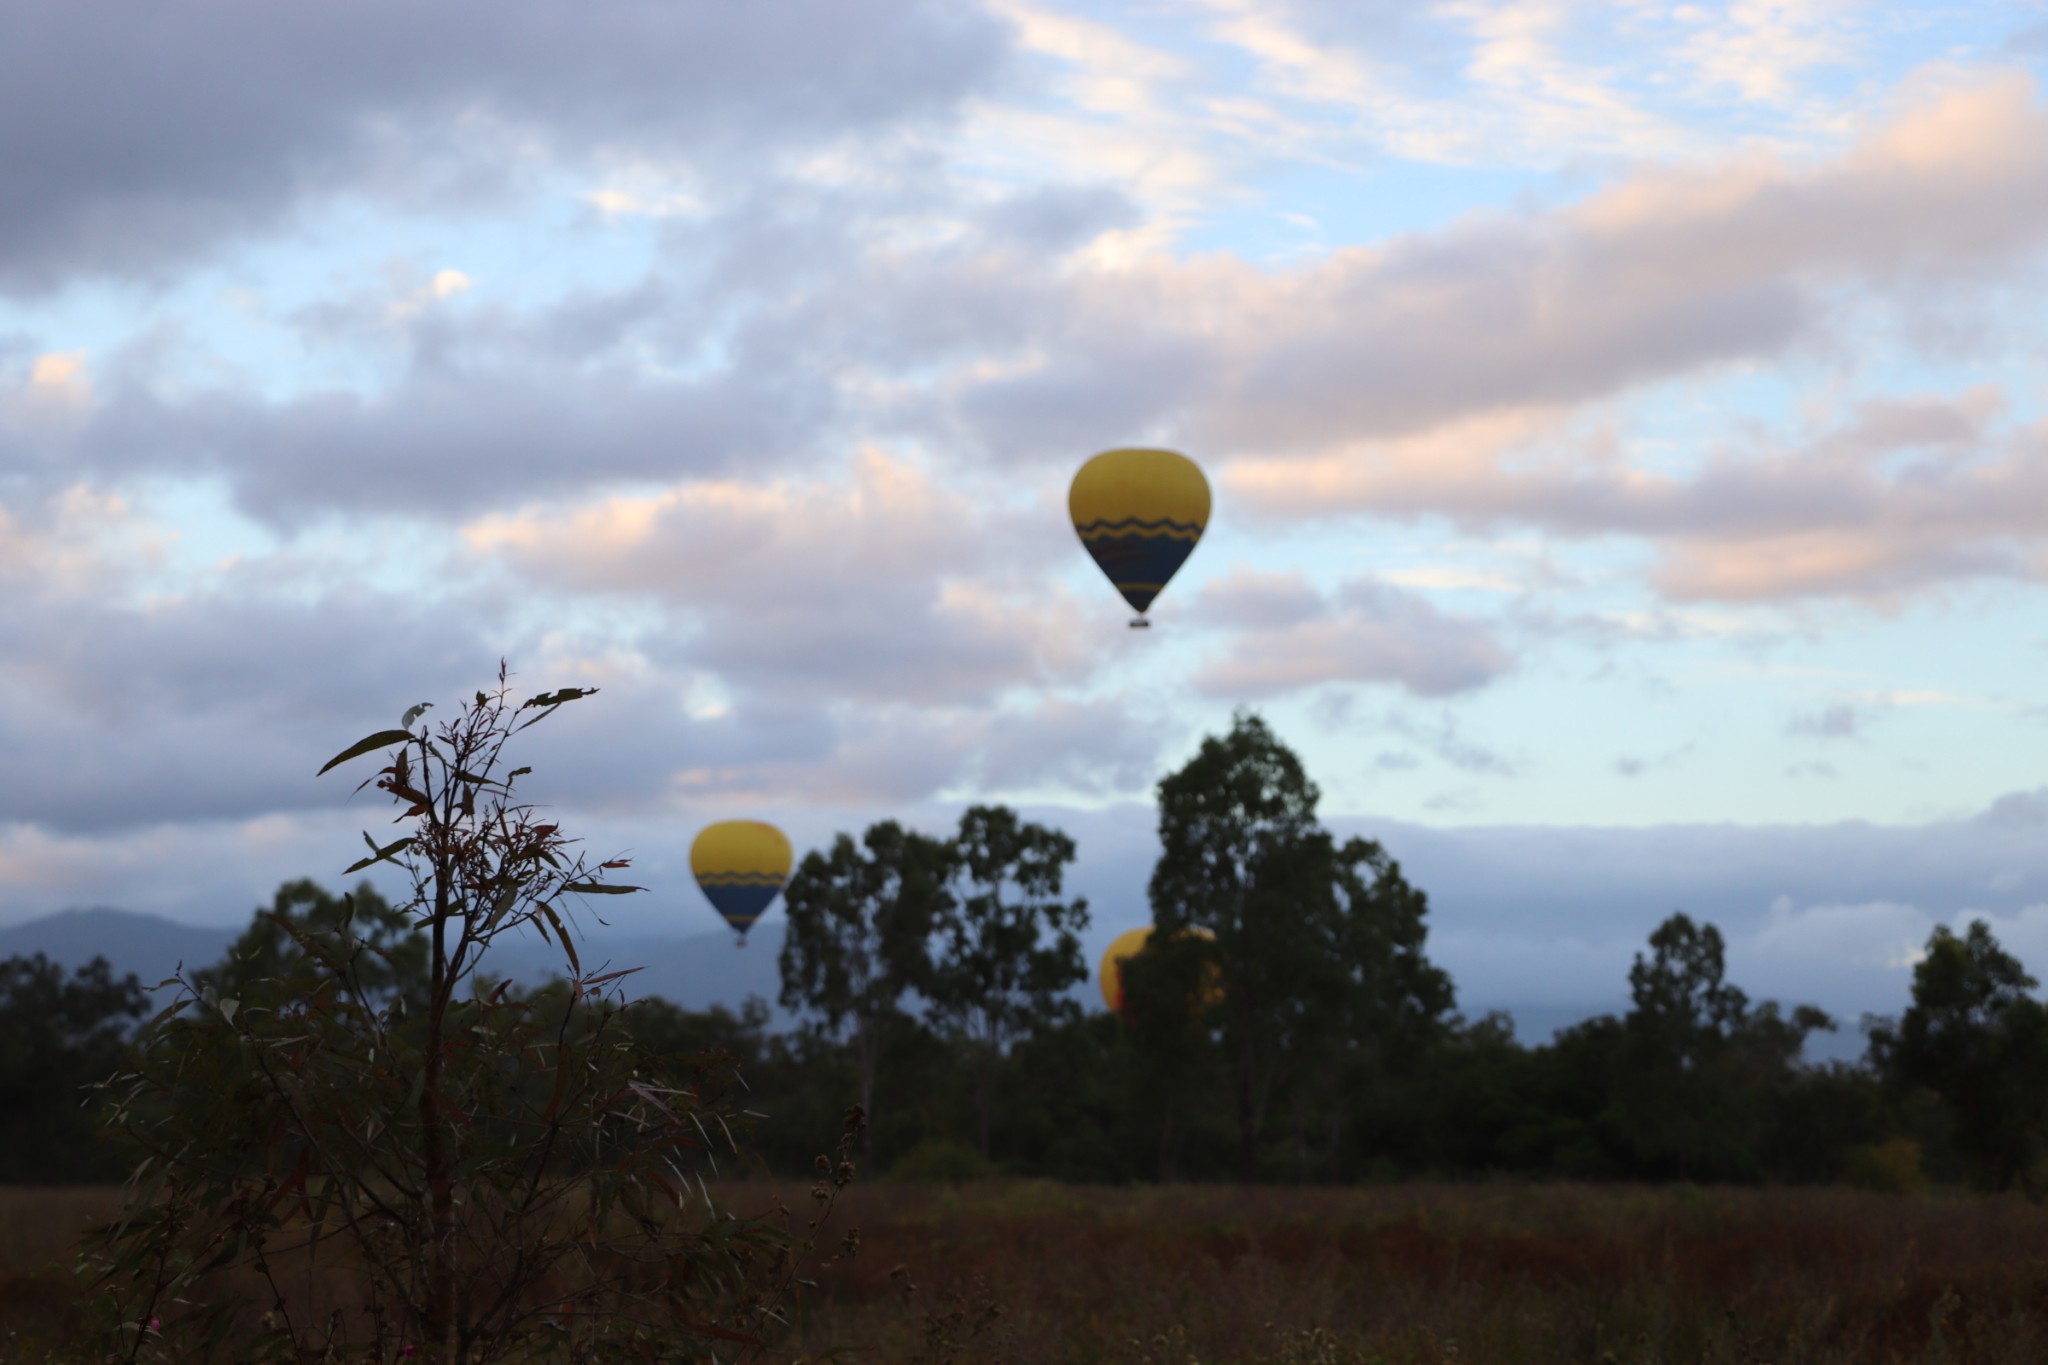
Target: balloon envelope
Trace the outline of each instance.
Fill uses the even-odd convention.
[[[788,878],[792,862],[792,848],[786,836],[775,825],[753,820],[732,820],[709,825],[697,835],[691,849],[691,868],[703,893],[728,924],[743,936],[774,899]]]
[[[1084,547],[1120,593],[1141,616],[1195,547],[1206,525],[1211,507],[1210,489],[1200,469],[1184,455],[1162,449],[1120,448],[1096,454],[1077,472],[1070,489],[1070,515]]]
[[[1154,931],[1152,925],[1124,932],[1112,941],[1100,960],[1098,971],[1099,983],[1105,1002],[1113,1013],[1123,1013],[1122,963],[1142,950]],[[1204,1002],[1212,1004],[1221,998],[1220,973],[1213,962],[1203,972],[1205,987],[1203,992]],[[1204,927],[1190,926],[1184,932],[1213,941],[1215,935]]]

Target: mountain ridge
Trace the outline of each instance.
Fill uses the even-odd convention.
[[[575,946],[587,970],[639,968],[622,982],[629,996],[657,995],[687,1009],[706,1009],[719,1004],[735,1011],[753,994],[770,1003],[772,1024],[780,1028],[791,1021],[777,1006],[782,925],[779,920],[756,926],[742,949],[725,930],[678,936],[644,933],[616,933],[604,927],[578,935]],[[221,960],[247,926],[193,926],[154,914],[102,906],[68,910],[0,928],[0,959],[41,953],[69,973],[104,955],[117,977],[132,973],[152,988],[179,969],[205,967]],[[487,962],[503,975],[536,985],[564,972],[560,949],[531,935],[513,934],[495,945]]]

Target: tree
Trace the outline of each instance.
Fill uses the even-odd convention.
[[[148,994],[133,973],[116,979],[106,959],[97,957],[65,978],[62,967],[39,954],[0,960],[0,1185],[83,1183],[118,1173],[87,1106],[88,1090],[122,1068],[127,1037],[136,1020],[148,1012]]]
[[[2003,950],[1983,920],[1974,920],[1961,938],[1944,926],[1936,926],[1913,973],[1912,1004],[1900,1020],[1879,1022],[1870,1032],[1870,1061],[1898,1095],[1917,1089],[1936,1094],[1955,1118],[1955,1142],[1977,1183],[1989,1189],[2004,1189],[2029,1176],[2048,1136],[2048,1010],[2028,993],[2038,984],[2017,958]]]
[[[1297,1145],[1303,1174],[1308,1164],[1307,1118],[1318,1101],[1325,1116],[1327,1153],[1333,1165],[1342,1159],[1342,1124],[1357,1100],[1374,1095],[1395,1079],[1415,1072],[1447,1040],[1456,991],[1450,977],[1426,958],[1427,895],[1406,881],[1397,863],[1377,841],[1353,838],[1335,851],[1328,868],[1327,891],[1319,881],[1315,895],[1332,897],[1322,914],[1330,926],[1329,965],[1311,976],[1329,984],[1303,1041],[1310,1063],[1321,1068],[1321,1095],[1311,1095],[1305,1085],[1297,1109]]]
[[[929,941],[941,917],[949,908],[950,851],[946,843],[887,821],[869,826],[859,846],[845,833],[836,836],[829,853],[808,852],[783,891],[788,925],[779,959],[784,1007],[816,1015],[814,1024],[825,1037],[847,1039],[855,1054],[861,1108],[874,1120],[877,1078],[886,1031],[909,1017],[901,1004],[906,993],[928,988],[930,977]]]
[[[366,880],[353,892],[339,898],[309,879],[303,878],[280,885],[268,910],[260,910],[220,963],[194,974],[195,984],[238,998],[250,983],[290,973],[304,956],[301,941],[317,941],[321,956],[350,962],[351,976],[369,1000],[401,995],[416,1009],[426,1005],[429,986],[429,941],[410,916],[395,908]]]
[[[1719,930],[1679,912],[1666,919],[1649,937],[1650,957],[1636,954],[1629,976],[1633,1006],[1625,1021],[1617,1062],[1616,1105],[1621,1127],[1636,1161],[1650,1174],[1697,1178],[1754,1178],[1759,1173],[1775,1094],[1789,1082],[1808,1033],[1836,1026],[1825,1013],[1804,1004],[1785,1017],[1773,1001],[1752,1010],[1745,993],[1725,979],[1725,946]]]
[[[1022,820],[1008,807],[975,806],[964,812],[949,852],[956,892],[945,898],[937,916],[939,953],[931,968],[927,990],[931,1013],[955,1040],[965,1042],[973,1051],[978,1142],[983,1159],[991,1157],[991,1115],[995,1080],[1009,1044],[1033,1028],[1079,1014],[1068,992],[1088,976],[1077,933],[1089,925],[1086,901],[1061,901],[1064,868],[1074,860],[1074,841],[1064,833]]]
[[[720,1146],[734,1153],[733,1073],[715,1059],[658,1058],[631,1041],[615,973],[583,972],[566,915],[578,898],[632,891],[605,879],[624,859],[589,865],[558,826],[521,797],[505,751],[515,735],[591,691],[572,688],[516,700],[501,667],[498,683],[441,725],[412,728],[426,707],[341,752],[321,770],[385,749],[372,783],[397,803],[402,831],[344,872],[390,863],[411,885],[400,912],[426,936],[426,973],[419,999],[399,987],[405,971],[369,949],[378,928],[346,913],[310,923],[293,896],[268,921],[291,942],[258,977],[253,956],[233,962],[236,996],[193,980],[139,1035],[135,1070],[112,1086],[116,1121],[142,1155],[121,1214],[94,1238],[112,1359],[358,1359],[466,1362],[545,1354],[550,1360],[694,1359],[760,1350],[807,1240],[777,1216],[739,1219],[712,1209],[702,1175]],[[480,974],[492,943],[525,927],[562,950],[567,980],[530,994]],[[826,1159],[825,1206],[852,1170]]]
[[[1315,818],[1319,794],[1299,760],[1255,714],[1239,713],[1227,737],[1206,737],[1194,759],[1158,784],[1162,851],[1148,889],[1161,950],[1203,954],[1219,966],[1221,989],[1216,1012],[1227,1066],[1231,1067],[1241,1174],[1254,1179],[1262,1134],[1278,1087],[1311,1068],[1321,1072],[1326,1099],[1334,1103],[1348,1057],[1354,1059],[1395,1020],[1436,1020],[1451,1004],[1449,981],[1423,957],[1425,901],[1375,843],[1354,839],[1340,847]],[[1191,925],[1215,935],[1206,946],[1179,933]]]

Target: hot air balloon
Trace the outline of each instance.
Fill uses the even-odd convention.
[[[792,848],[786,836],[775,825],[753,820],[733,820],[710,824],[698,834],[691,847],[691,865],[698,884],[714,908],[739,935],[739,944],[744,947],[746,932],[771,903],[788,878],[792,863]]]
[[[1148,627],[1145,611],[1198,543],[1211,510],[1209,484],[1193,461],[1175,452],[1159,449],[1121,448],[1101,452],[1084,463],[1070,486],[1070,516],[1085,548],[1138,615],[1130,624],[1134,628]]]
[[[1125,932],[1113,940],[1101,958],[1098,970],[1099,983],[1106,1003],[1112,1012],[1122,1014],[1123,1008],[1122,963],[1142,950],[1154,931],[1151,925]],[[1203,1004],[1213,1004],[1221,999],[1220,971],[1212,961],[1204,970]],[[1182,932],[1213,941],[1215,935],[1202,926],[1189,926]]]

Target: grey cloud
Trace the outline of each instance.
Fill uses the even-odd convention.
[[[2006,36],[1999,45],[1999,51],[2022,57],[2031,57],[2048,52],[2048,23],[2038,23],[2018,28]]]
[[[996,21],[969,7],[905,0],[856,8],[819,0],[764,6],[607,0],[567,10],[543,0],[367,0],[340,6],[274,6],[254,0],[178,1],[145,9],[31,0],[0,10],[0,288],[47,289],[80,272],[151,272],[225,239],[282,221],[303,199],[419,176],[422,148],[443,142],[441,179],[461,193],[503,178],[536,145],[581,153],[602,146],[658,154],[753,160],[797,140],[831,138],[907,118],[941,114],[1000,70],[1008,39]]]
[[[1856,708],[1847,704],[1835,703],[1814,711],[1797,714],[1787,723],[1786,732],[1792,736],[1822,739],[1841,739],[1857,737],[1861,732],[1863,716]]]
[[[1068,413],[1104,431],[1159,432],[1192,448],[1244,453],[1249,463],[1406,436],[1494,410],[1594,402],[1644,383],[1737,360],[1763,360],[1825,337],[1846,286],[1893,297],[1947,274],[1980,272],[2048,242],[2048,124],[2030,86],[2010,75],[1913,111],[1837,161],[1811,170],[1755,165],[1646,173],[1578,204],[1480,216],[1370,250],[1348,250],[1279,278],[1209,261],[1095,279],[1063,315],[1122,323],[1057,329],[1015,314],[1021,336],[1058,358],[1037,371],[993,379],[960,395],[956,412],[971,425],[1022,427],[1013,449],[1084,444]],[[1843,524],[1890,498],[1897,484],[1874,473],[1844,488],[1839,474],[1877,451],[1924,447],[1952,453],[1968,443],[1982,415],[1939,401],[1868,408],[1819,455],[1841,469],[1721,460],[1695,483],[1621,485],[1605,476],[1409,472],[1366,478],[1370,457],[1360,453],[1356,495],[1334,499],[1314,480],[1263,490],[1262,503],[1298,515],[1370,509],[1529,521],[1593,535],[1621,528],[1653,534],[1678,526]],[[1944,139],[1942,155],[1920,153],[1916,139]],[[1985,131],[1974,144],[1954,129],[1971,122]]]
[[[1800,337],[1814,321],[1811,306],[1791,282],[1779,279],[1709,280],[1676,268],[1630,271],[1635,287],[1620,290],[1610,253],[1556,222],[1501,220],[1462,224],[1439,236],[1408,239],[1381,253],[1341,256],[1322,272],[1317,307],[1303,310],[1234,377],[1228,402],[1211,403],[1190,428],[1204,443],[1245,450],[1309,449],[1334,439],[1406,435],[1487,406],[1580,403],[1650,379],[1742,356],[1770,356]]]
[[[1478,621],[1442,614],[1421,595],[1374,582],[1356,582],[1342,586],[1332,598],[1308,597],[1284,584],[1253,575],[1205,585],[1202,604],[1214,603],[1223,620],[1238,623],[1238,632],[1227,652],[1215,658],[1195,676],[1195,687],[1206,695],[1256,700],[1329,682],[1393,682],[1418,695],[1437,696],[1480,688],[1510,669],[1513,661]]]
[[[396,724],[405,705],[474,687],[496,663],[495,647],[454,602],[431,610],[375,594],[333,594],[317,602],[211,597],[130,609],[76,603],[15,603],[0,621],[0,669],[11,703],[0,719],[0,741],[15,772],[34,777],[0,786],[0,821],[20,821],[58,831],[102,831],[139,826],[249,818],[342,802],[352,782],[331,775],[316,781],[318,765],[363,734]],[[393,692],[392,663],[399,658],[406,675]]]
[[[2002,834],[2022,834],[2048,828],[2048,787],[2031,791],[2009,793],[2001,796],[1971,822],[1972,826],[1981,831]]]
[[[1334,816],[1332,828],[1378,837],[1431,899],[1431,956],[1454,974],[1467,1013],[1500,1006],[1548,1020],[1550,1010],[1574,1017],[1626,1006],[1626,968],[1658,922],[1679,909],[1721,927],[1730,945],[1730,977],[1754,997],[1817,1003],[1850,1023],[1845,1036],[1826,1046],[1832,1056],[1862,1049],[1852,1024],[1865,1011],[1897,1013],[1911,987],[1906,952],[1922,944],[1933,924],[1990,914],[2003,939],[2027,942],[2035,968],[2048,964],[2048,935],[2018,933],[2034,881],[2048,871],[2048,851],[2031,823],[2006,823],[1987,814],[1967,819],[1918,825],[1679,825],[1643,828],[1476,826],[1438,829],[1389,820]],[[2001,797],[1991,811],[2048,810],[2048,792]]]
[[[1047,592],[1029,578],[1050,555],[1072,553],[1069,543],[1020,527],[1014,512],[981,510],[971,499],[932,484],[911,468],[872,458],[860,465],[852,487],[729,486],[655,502],[617,525],[603,503],[559,518],[539,508],[514,521],[500,542],[488,522],[476,534],[526,582],[545,590],[615,596],[659,604],[670,612],[672,638],[654,654],[672,666],[711,670],[750,704],[904,703],[987,708],[1009,687],[1077,680],[1095,665],[1073,637],[1067,598]]]
[[[1394,713],[1384,719],[1383,726],[1429,752],[1448,765],[1460,771],[1480,775],[1511,777],[1519,771],[1519,764],[1507,755],[1468,738],[1449,712],[1441,712],[1429,723],[1407,713]]]
[[[1211,581],[1203,589],[1204,616],[1222,625],[1244,629],[1275,629],[1313,620],[1328,612],[1328,601],[1302,574],[1238,570],[1223,578]]]
[[[619,481],[713,477],[739,466],[773,467],[815,450],[824,393],[792,391],[773,373],[721,374],[703,382],[657,383],[616,368],[567,373],[524,367],[424,375],[386,396],[329,392],[274,403],[226,390],[165,400],[137,382],[118,386],[68,440],[22,440],[4,455],[55,485],[89,470],[113,480],[142,475],[223,476],[243,512],[289,531],[332,516],[395,515],[438,519]]]
[[[1119,700],[1079,702],[1054,699],[1025,714],[1000,713],[992,717],[978,751],[977,774],[980,784],[991,791],[1053,786],[1070,791],[1115,794],[1144,789],[1157,779],[1170,724],[1163,719],[1147,716]]]
[[[1677,748],[1653,755],[1623,755],[1614,760],[1612,767],[1617,774],[1629,778],[1640,777],[1646,773],[1679,765],[1695,751],[1697,744],[1689,743]]]
[[[1061,254],[1113,229],[1134,226],[1138,220],[1138,209],[1126,194],[1112,187],[1099,185],[1050,185],[1012,194],[989,207],[980,217],[990,243],[1034,253]]]

